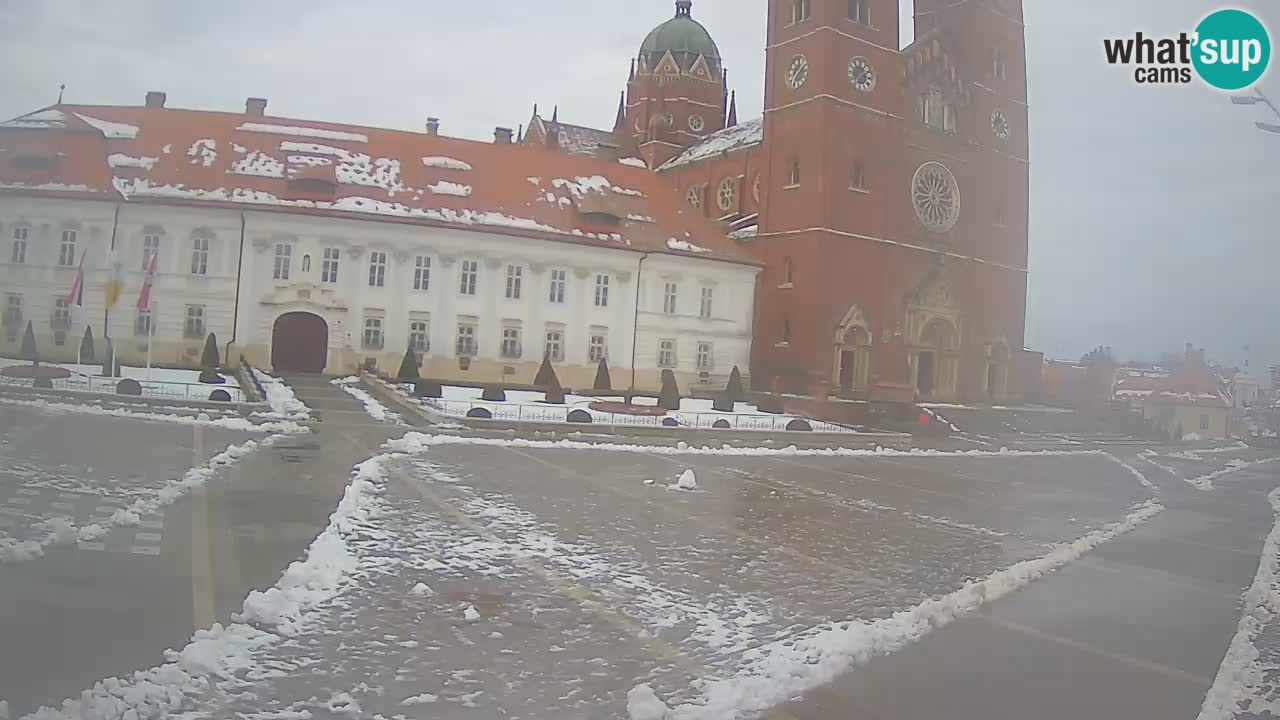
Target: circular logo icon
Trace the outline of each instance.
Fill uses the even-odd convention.
[[[1192,52],[1195,69],[1204,81],[1215,88],[1232,91],[1252,86],[1258,82],[1268,67],[1271,51],[1269,35],[1264,25],[1250,13],[1235,9],[1225,9],[1214,12],[1202,20],[1196,30],[1197,38]]]

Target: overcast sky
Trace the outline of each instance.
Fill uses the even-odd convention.
[[[1098,344],[1113,345],[1121,359],[1151,357],[1193,341],[1220,362],[1243,363],[1245,345],[1253,345],[1253,365],[1280,362],[1280,247],[1276,239],[1280,137],[1253,130],[1253,120],[1268,120],[1262,108],[1233,107],[1226,96],[1202,86],[1139,87],[1129,72],[1103,62],[1102,38],[1189,30],[1220,2],[1213,0],[1025,0],[1031,116],[1031,270],[1027,345],[1058,357],[1077,357]],[[167,90],[170,106],[239,111],[248,95],[268,97],[270,114],[410,129],[420,128],[428,114],[441,117],[445,134],[489,140],[494,126],[526,123],[535,101],[547,110],[559,103],[562,120],[610,128],[631,57],[650,28],[673,14],[670,0],[550,0],[546,2],[409,0],[224,0],[216,4],[149,0],[0,0],[0,117],[12,117],[53,103],[63,82],[71,103],[138,104],[149,89]],[[696,0],[693,15],[709,28],[721,49],[743,120],[761,113],[765,34],[765,0]],[[1273,29],[1280,29],[1280,7],[1257,0],[1236,0],[1233,5],[1253,10]],[[1262,86],[1280,100],[1280,73],[1271,71]]]

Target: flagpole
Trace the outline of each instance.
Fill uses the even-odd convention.
[[[148,305],[148,336],[145,379],[151,381],[152,355],[152,348],[154,341],[156,320],[149,302]]]

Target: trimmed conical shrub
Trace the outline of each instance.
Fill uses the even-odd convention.
[[[79,354],[80,363],[92,363],[95,356],[94,340],[92,332],[91,326],[86,325],[84,334],[80,345]]]
[[[659,406],[670,411],[676,411],[680,409],[681,398],[674,372],[668,369],[662,371],[662,385],[659,397]]]
[[[419,379],[417,355],[411,346],[406,350],[397,374],[397,378],[400,382],[409,383],[415,382]]]
[[[602,357],[599,363],[593,386],[594,390],[600,392],[612,392],[611,377],[608,364],[607,359]]]
[[[544,359],[535,377],[533,385],[544,388],[549,387],[554,382],[558,385],[558,379],[551,362],[550,355],[546,354]]]
[[[22,340],[20,348],[20,359],[28,361],[34,364],[38,364],[39,359],[33,327],[31,321],[28,321]]]
[[[739,402],[745,400],[745,392],[739,368],[734,365],[728,380],[725,391],[725,395],[734,402]]]
[[[220,362],[216,334],[210,333],[207,337],[202,356],[202,369],[199,379],[200,383],[211,384],[222,384],[227,381],[217,372]]]

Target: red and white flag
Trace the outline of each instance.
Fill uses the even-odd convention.
[[[84,283],[84,271],[83,267],[85,258],[86,251],[82,256],[76,273],[72,288],[68,294],[66,300],[67,305],[77,307],[83,307]]]
[[[152,287],[156,270],[158,254],[153,253],[148,263],[136,307],[140,310],[148,310],[150,307]]]

